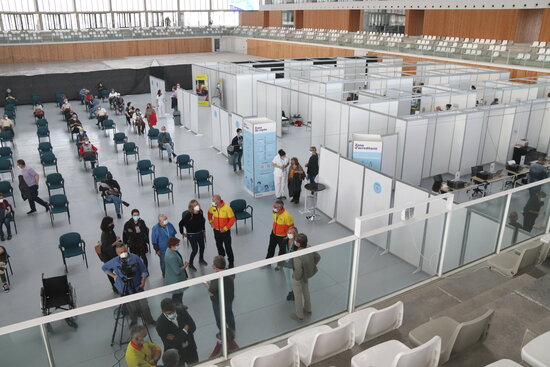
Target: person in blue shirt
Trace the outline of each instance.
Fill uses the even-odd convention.
[[[106,262],[102,267],[102,271],[114,279],[114,285],[121,296],[123,296],[143,291],[144,290],[145,282],[149,275],[146,267],[141,259],[136,255],[128,252],[126,245],[122,244],[116,246],[117,256]],[[152,316],[146,298],[138,301],[132,302],[126,304],[131,321],[130,328],[137,323],[137,318],[140,313],[146,323],[154,325],[155,321]],[[127,274],[123,274],[122,269],[125,260],[134,273],[132,278],[127,280]],[[125,282],[129,284],[125,290]]]
[[[165,277],[165,263],[164,259],[166,251],[168,247],[168,239],[171,237],[175,237],[177,233],[174,227],[168,220],[167,216],[164,214],[160,214],[158,217],[158,223],[154,225],[152,229],[151,240],[153,247],[156,253],[159,257],[162,274],[163,278]]]

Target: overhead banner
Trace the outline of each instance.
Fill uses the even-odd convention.
[[[195,76],[195,83],[196,93],[198,97],[198,104],[202,106],[208,106],[209,104],[209,100],[208,79],[208,75],[204,74],[200,74]]]
[[[379,171],[381,170],[382,156],[382,139],[380,135],[370,134],[352,134],[353,141],[352,156],[352,160],[365,165],[367,167]]]
[[[259,197],[273,195],[275,191],[273,168],[271,162],[277,151],[276,128],[275,122],[266,118],[252,118],[243,120],[243,126],[244,134],[243,139],[244,157],[244,168],[245,190],[255,197]]]

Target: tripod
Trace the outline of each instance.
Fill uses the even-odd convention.
[[[123,307],[127,307],[127,305],[119,305],[116,312],[115,323],[111,341],[111,346],[113,346],[117,330],[119,324],[119,320],[121,320],[121,331],[119,345],[123,345],[123,337],[125,320],[125,316],[122,312]],[[137,293],[135,288],[132,282],[132,279],[124,278],[124,285],[123,289],[122,296]],[[148,327],[144,320],[141,309],[138,303],[140,301],[134,301],[130,307],[134,307],[138,315],[142,322],[142,325],[146,328],[148,336],[151,340],[151,336]],[[133,293],[128,293],[130,289]]]

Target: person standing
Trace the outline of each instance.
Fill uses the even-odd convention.
[[[286,199],[285,192],[285,187],[287,186],[288,176],[288,171],[289,161],[284,150],[280,149],[277,155],[273,158],[272,163],[273,168],[274,166],[274,172],[275,194],[276,198],[280,200]]]
[[[227,254],[230,269],[234,267],[234,257],[232,249],[230,229],[235,222],[235,217],[233,211],[229,205],[225,204],[219,195],[212,195],[212,204],[208,211],[208,219],[210,224],[213,229],[218,255],[223,257]]]
[[[307,164],[305,165],[307,169],[307,179],[308,179],[310,183],[315,183],[315,179],[319,172],[319,167],[317,150],[315,146],[311,146],[309,150],[310,154],[310,157]]]
[[[100,240],[101,247],[100,260],[104,263],[106,263],[117,256],[116,250],[116,246],[122,243],[119,236],[116,235],[114,231],[114,222],[113,218],[109,216],[105,216],[102,220],[100,227],[101,231],[101,235]],[[114,278],[107,276],[110,282],[114,293],[118,294],[118,290],[115,286]]]
[[[158,136],[158,141],[159,147],[161,146],[166,150],[168,154],[168,158],[170,163],[172,162],[172,157],[176,158],[177,155],[174,152],[174,144],[172,139],[170,135],[166,130],[166,126],[162,126],[161,131]]]
[[[177,96],[177,90],[176,86],[174,86],[172,87],[171,98],[171,108],[175,111],[179,110],[178,109]]]
[[[528,178],[528,183],[532,183],[548,178],[548,170],[545,164],[545,155],[540,155],[537,160],[537,161],[531,164],[529,169]],[[541,185],[533,187],[532,186],[529,190],[531,196],[535,195],[535,194],[541,190]]]
[[[283,262],[283,271],[285,275],[285,279],[287,284],[288,292],[286,299],[289,301],[294,301],[294,293],[292,287],[293,260],[294,259],[290,259]],[[287,235],[285,239],[285,246],[282,248],[285,250],[284,254],[288,254],[297,250],[296,241],[296,237],[298,233],[298,229],[295,227],[289,227]]]
[[[168,238],[176,236],[177,233],[174,227],[168,220],[167,216],[161,213],[158,217],[158,222],[152,229],[151,241],[154,249],[159,258],[163,279],[165,276],[165,253],[168,247]]]
[[[163,118],[165,115],[165,110],[164,95],[162,91],[162,90],[159,89],[157,93],[157,98],[156,96],[157,103],[158,118]]]
[[[192,250],[189,260],[189,269],[196,271],[196,267],[193,265],[195,257],[199,251],[199,264],[204,265],[208,265],[204,259],[205,241],[205,220],[203,212],[197,200],[191,200],[188,205],[188,209],[182,213],[182,218],[179,224],[179,229],[180,233],[183,237],[187,238],[191,246]]]
[[[320,260],[320,256],[318,253],[314,252],[299,257],[293,258],[293,273],[291,281],[295,302],[296,312],[290,315],[291,318],[297,321],[302,321],[304,317],[304,313],[311,314],[312,310],[311,305],[308,280],[317,273],[317,265]],[[301,233],[296,236],[296,240],[297,252],[308,247],[308,237],[304,234]]]
[[[165,274],[164,285],[168,285],[184,281],[188,279],[188,275],[186,271],[189,262],[184,261],[182,256],[179,251],[180,245],[180,240],[175,237],[170,237],[168,240],[168,247],[165,253]],[[173,292],[172,299],[179,307],[187,308],[182,302],[184,289]]]
[[[292,197],[291,203],[292,202],[296,204],[300,204],[299,203],[301,192],[302,182],[305,177],[304,171],[297,158],[293,157],[290,162],[290,168],[289,172],[288,181],[289,196]]]
[[[156,366],[161,357],[162,352],[159,346],[147,340],[147,329],[142,325],[136,325],[131,328],[131,339],[128,345],[125,355],[126,364],[130,367],[151,367]]]
[[[8,284],[8,280],[6,274],[8,270],[8,255],[4,246],[0,246],[0,281],[2,284],[3,291],[8,294],[10,290],[10,285]]]
[[[177,350],[179,354],[179,359],[182,364],[192,364],[198,362],[197,346],[194,337],[194,333],[196,330],[196,324],[192,318],[186,310],[177,306],[171,298],[164,298],[160,304],[162,313],[158,318],[156,322],[156,330],[162,341],[164,346],[165,354],[171,349]]]
[[[284,249],[286,236],[289,228],[294,226],[293,217],[289,212],[285,210],[283,201],[279,199],[276,199],[273,205],[273,221],[266,258],[272,258],[275,252],[275,248],[279,246],[279,255],[286,253]],[[279,271],[279,265],[274,269]]]
[[[7,240],[10,240],[12,238],[11,229],[11,222],[13,218],[13,209],[9,203],[4,197],[2,193],[0,193],[0,241],[5,241],[4,233],[3,230],[3,226],[5,226],[7,231]]]
[[[149,230],[144,221],[140,216],[140,213],[138,209],[132,209],[131,213],[132,217],[125,223],[123,231],[123,242],[129,246],[130,252],[139,256],[142,260],[148,269],[148,261],[147,256],[149,241]]]
[[[547,196],[545,192],[540,191],[530,196],[530,197],[523,209],[523,229],[529,232],[531,232],[542,207],[545,205],[543,199]]]
[[[31,210],[26,214],[31,214],[36,212],[35,202],[41,205],[45,208],[47,213],[50,209],[49,204],[43,200],[38,196],[39,182],[39,174],[32,168],[27,166],[24,160],[20,159],[16,161],[18,166],[21,170],[22,180],[20,177],[19,187],[22,192],[26,192],[29,203]],[[26,186],[26,188],[21,186]]]
[[[232,143],[231,144],[233,147],[233,166],[234,172],[237,172],[237,166],[238,164],[239,170],[242,170],[242,165],[241,163],[243,151],[242,146],[243,148],[243,144],[242,129],[239,128],[235,131],[237,135],[232,139]]]

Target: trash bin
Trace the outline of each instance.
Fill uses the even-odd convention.
[[[231,152],[228,148],[227,150],[228,162],[228,164],[232,166],[233,164],[233,163],[235,156],[232,151]]]
[[[183,125],[181,123],[181,115],[180,111],[176,110],[175,109],[173,113],[174,123],[175,125],[179,126]]]

